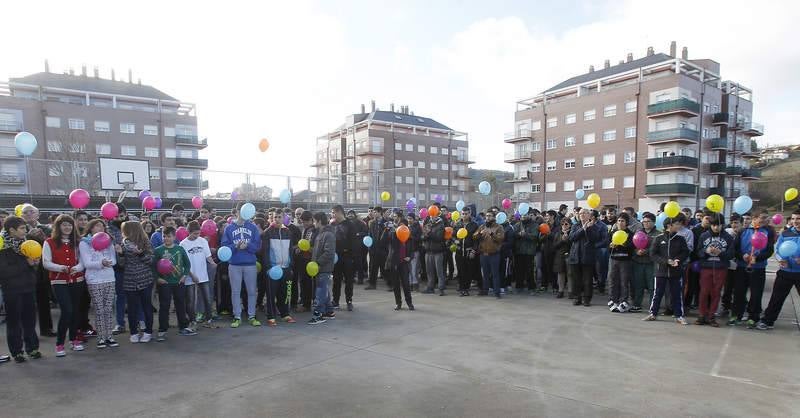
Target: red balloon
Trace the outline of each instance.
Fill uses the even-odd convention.
[[[176,236],[176,240],[179,242],[186,238],[189,234],[188,230],[184,227],[183,226],[178,228],[177,229],[175,234]]]
[[[148,196],[143,199],[142,204],[143,208],[148,211],[152,211],[155,207],[156,203],[155,199],[151,196]]]
[[[541,223],[543,224],[540,224],[539,229],[540,234],[544,235],[548,235],[550,232],[551,231],[549,225],[545,223]]]
[[[104,232],[99,232],[101,233],[94,234],[91,239],[91,244],[93,249],[97,251],[102,251],[109,247],[111,243],[111,239],[109,235]]]
[[[171,274],[173,272],[174,268],[173,263],[168,259],[160,259],[157,263],[157,270],[160,274],[165,275]]]

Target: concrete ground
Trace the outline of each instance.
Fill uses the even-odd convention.
[[[385,290],[365,291],[357,287],[354,312],[339,312],[336,320],[313,327],[304,323],[310,315],[298,314],[298,324],[256,328],[244,325],[240,328],[201,329],[197,337],[177,337],[172,329],[168,342],[131,345],[124,336],[120,348],[98,351],[91,340],[86,351],[55,359],[52,339],[42,339],[44,360],[0,364],[0,416],[181,416],[204,417],[350,416],[357,417],[460,416],[473,417],[587,416],[800,416],[800,338],[792,303],[800,305],[796,292],[788,301],[774,330],[763,332],[737,327],[680,326],[666,318],[654,323],[641,322],[641,314],[612,314],[606,309],[604,296],[596,296],[594,307],[573,307],[568,299],[556,299],[549,295],[513,295],[502,299],[414,294],[417,311],[393,311],[393,295]],[[0,344],[6,345],[3,329]]]

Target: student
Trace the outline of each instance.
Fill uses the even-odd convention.
[[[461,212],[461,216],[455,229],[457,231],[463,228],[468,232],[465,238],[456,240],[457,249],[456,254],[456,261],[458,272],[460,296],[469,296],[471,285],[473,280],[477,280],[480,274],[480,268],[479,259],[477,255],[477,247],[474,233],[478,230],[478,225],[472,219],[472,210],[468,207],[464,207]],[[416,240],[417,246],[422,241]],[[421,239],[421,227],[419,238]]]
[[[180,242],[180,246],[184,249],[190,262],[190,273],[185,282],[185,296],[187,317],[190,322],[189,328],[193,329],[191,322],[203,322],[206,326],[211,327],[213,318],[212,308],[213,298],[211,291],[207,265],[212,265],[216,267],[209,245],[205,238],[200,236],[201,226],[197,221],[190,221],[187,226],[189,234],[186,239]]]
[[[382,235],[385,230],[384,208],[378,206],[373,209],[374,219],[370,220],[368,227],[368,233],[374,244],[368,248],[368,253],[369,259],[368,286],[363,290],[375,290],[379,272],[383,273],[384,268],[387,255],[387,248],[380,244]]]
[[[289,313],[289,306],[288,283],[291,279],[292,273],[290,255],[298,240],[293,240],[293,235],[287,226],[282,221],[273,223],[262,233],[260,255],[262,270],[267,277],[267,289],[266,294],[267,298],[266,307],[268,326],[277,327],[276,316],[280,317],[284,322],[291,323],[296,322]],[[268,273],[275,265],[281,269],[281,277],[277,280],[271,278]]]
[[[72,351],[83,351],[84,347],[78,338],[77,329],[79,318],[79,307],[85,290],[84,273],[84,267],[80,261],[78,253],[78,232],[73,219],[68,215],[60,215],[55,221],[51,237],[45,241],[42,251],[42,265],[49,273],[50,281],[61,311],[58,326],[56,345],[56,357],[62,357],[66,355],[64,347],[65,338],[69,332]]]
[[[338,308],[341,293],[341,289],[343,282],[345,289],[345,297],[348,311],[353,311],[353,294],[354,268],[353,247],[357,230],[356,226],[346,217],[342,205],[335,205],[332,209],[332,216],[331,225],[335,228],[337,254],[339,258],[334,270],[333,286],[332,295],[334,308]]]
[[[175,244],[175,229],[170,226],[162,230],[163,245],[154,249],[153,266],[156,273],[157,290],[159,298],[159,328],[156,341],[160,342],[165,341],[169,323],[170,301],[174,302],[180,335],[185,336],[197,335],[195,331],[189,327],[189,320],[186,307],[186,287],[187,275],[196,280],[191,270],[191,264],[186,251],[183,247]],[[158,263],[163,259],[169,260],[172,266],[172,272],[165,274],[157,270]]]
[[[229,247],[233,253],[228,263],[228,272],[231,290],[231,300],[234,318],[231,324],[231,328],[239,328],[241,321],[242,305],[241,292],[243,282],[247,292],[247,308],[250,326],[258,326],[262,325],[256,318],[257,285],[256,281],[257,273],[256,261],[261,245],[260,233],[257,226],[250,220],[241,217],[241,207],[246,203],[238,202],[236,210],[236,220],[227,226],[220,245]]]
[[[95,322],[97,326],[97,348],[116,347],[120,344],[113,338],[115,285],[114,267],[116,264],[116,252],[112,244],[100,251],[95,250],[90,242],[93,235],[106,232],[105,223],[99,219],[94,219],[88,223],[86,236],[79,243],[79,252],[81,261],[85,268],[85,276],[87,285],[95,310]]]
[[[127,221],[122,223],[121,228],[122,238],[121,253],[117,263],[123,267],[123,280],[122,287],[125,292],[128,305],[128,315],[130,330],[130,343],[148,343],[152,340],[153,311],[151,299],[154,279],[153,274],[153,249],[139,222],[135,221]],[[144,329],[139,329],[139,316],[143,317]]]
[[[735,284],[735,279],[736,271],[738,266],[737,261],[734,259],[730,260],[727,274],[719,310],[716,316],[729,315],[732,309],[733,292]],[[724,230],[734,238],[734,244],[736,237],[741,230],[742,224],[741,216],[735,212],[731,214],[729,226]]]
[[[428,281],[427,288],[421,293],[432,294],[437,286],[437,278],[440,297],[444,296],[446,285],[443,260],[445,248],[444,241],[444,224],[440,216],[428,216],[423,225],[422,230],[422,245],[425,251],[425,262]]]
[[[324,323],[328,319],[335,319],[335,313],[330,303],[330,289],[331,279],[334,268],[334,258],[336,254],[336,239],[333,226],[329,225],[328,216],[322,212],[318,212],[313,214],[314,222],[314,226],[317,231],[317,235],[313,244],[311,260],[317,263],[319,267],[319,271],[316,277],[316,308],[311,319],[308,324],[314,325]]]
[[[401,288],[408,310],[415,310],[412,300],[409,281],[409,266],[413,252],[414,243],[410,238],[404,243],[400,241],[396,234],[396,228],[392,227],[383,239],[387,241],[387,245],[389,249],[385,270],[391,277],[395,299],[395,310],[402,310]],[[401,213],[397,213],[395,220],[398,229],[402,225],[408,227],[406,219],[404,219]]]
[[[628,299],[630,292],[630,284],[632,273],[632,258],[634,248],[632,242],[633,233],[628,228],[629,216],[623,212],[618,216],[616,225],[609,237],[608,244],[610,257],[608,275],[610,299],[608,303],[609,309],[612,312],[624,313],[629,311],[630,307],[628,303]],[[624,232],[627,236],[626,241],[621,245],[614,244],[612,240],[613,234],[620,231]]]
[[[305,312],[310,311],[314,295],[313,278],[309,277],[306,271],[306,267],[311,258],[311,250],[305,251],[295,248],[295,253],[297,258],[296,267],[298,269],[299,279],[300,303],[296,311],[299,312]],[[314,243],[318,232],[314,226],[312,211],[304,211],[298,215],[303,229],[301,238],[307,240],[310,245]]]
[[[655,266],[651,258],[649,247],[641,249],[635,249],[633,257],[633,274],[632,278],[633,298],[633,305],[629,311],[636,313],[641,312],[645,289],[647,290],[650,301],[653,296],[654,274]],[[655,238],[660,234],[655,225],[656,216],[648,212],[643,215],[641,222],[643,232],[648,236],[648,243],[652,243]]]
[[[513,270],[514,270],[516,293],[522,293],[527,286],[528,293],[532,295],[536,292],[536,277],[534,273],[534,260],[539,244],[540,235],[537,225],[531,218],[531,208],[527,213],[521,214],[521,221],[515,225],[513,233],[515,233]]]
[[[768,225],[769,217],[766,213],[762,213],[756,218],[752,220],[752,224],[737,234],[735,241],[735,255],[738,265],[735,279],[734,296],[734,311],[727,324],[735,327],[742,319],[746,308],[749,314],[747,327],[752,329],[760,319],[762,308],[762,299],[766,276],[767,261],[774,253],[775,231]],[[752,246],[751,240],[756,231],[765,234],[768,240],[766,247],[760,250],[755,250]],[[750,299],[748,304],[747,297],[748,289],[750,293]]]
[[[177,228],[175,219],[171,213],[163,213],[160,217],[160,223],[161,227],[157,230],[151,234],[147,234],[150,238],[151,245],[153,248],[157,248],[163,244],[163,230],[168,227]]]
[[[772,329],[777,318],[787,297],[791,291],[792,287],[800,286],[800,253],[795,255],[785,258],[776,253],[776,257],[780,264],[780,268],[776,275],[771,296],[763,317],[756,325],[756,329],[761,330]],[[779,237],[775,246],[776,248],[780,248],[781,244],[788,241],[792,241],[800,247],[800,209],[792,213],[791,218],[784,230]]]
[[[501,289],[503,285],[500,268],[500,251],[505,235],[503,227],[496,223],[495,214],[492,210],[486,213],[486,220],[485,224],[480,226],[475,234],[480,254],[480,259],[481,269],[483,273],[483,286],[480,295],[488,295],[488,291],[491,286],[497,299],[501,298]]]
[[[571,244],[569,256],[567,261],[573,272],[573,294],[575,298],[573,305],[577,306],[582,304],[587,307],[591,305],[593,293],[592,279],[597,261],[597,254],[598,242],[602,240],[605,235],[605,225],[597,222],[598,212],[581,209],[579,213],[579,222],[572,225],[569,237]]]
[[[569,219],[562,217],[560,219],[560,231],[551,231],[550,235],[553,235],[552,242],[554,253],[552,270],[557,276],[557,283],[558,289],[557,298],[563,298],[567,287],[568,277],[569,273],[566,261],[569,255],[571,243],[569,239],[569,235],[571,227],[571,223]],[[569,285],[572,285],[573,278],[569,276]]]
[[[680,215],[675,218],[669,218],[664,221],[665,232],[654,239],[650,246],[650,255],[655,264],[655,291],[650,308],[650,314],[641,320],[646,321],[656,321],[660,305],[666,287],[668,286],[671,294],[672,309],[677,323],[684,325],[689,325],[683,316],[683,300],[682,296],[684,268],[687,262],[690,251],[684,238],[678,232],[683,225],[683,220]]]
[[[701,270],[699,276],[700,287],[699,298],[700,315],[696,321],[695,325],[704,325],[708,324],[714,327],[720,327],[714,317],[718,307],[722,288],[725,283],[730,260],[734,258],[734,239],[721,228],[725,220],[720,213],[703,217],[702,223],[694,228],[706,225],[709,229],[701,234],[696,242],[697,246],[697,258],[700,263]]]
[[[692,256],[690,257],[692,262],[699,262],[700,256],[698,250],[700,246],[699,241],[701,236],[710,229],[710,222],[713,212],[700,210],[695,212],[695,217],[699,222],[691,228],[693,238],[692,240],[695,245]],[[700,273],[698,269],[692,268],[687,270],[687,281],[683,305],[693,310],[697,308],[699,304],[700,282]]]
[[[39,351],[39,341],[35,330],[36,316],[36,268],[39,264],[39,259],[28,259],[21,253],[20,246],[25,240],[27,229],[23,220],[15,215],[6,218],[3,224],[4,245],[0,250],[0,288],[3,292],[6,311],[6,338],[11,355],[17,363],[24,362],[23,348],[31,359],[38,359],[43,356]],[[0,363],[9,360],[9,356],[0,356]]]
[[[420,251],[419,247],[421,242],[422,229],[420,223],[417,219],[416,215],[412,212],[407,214],[407,222],[410,232],[410,239],[414,241],[413,252],[411,258],[409,270],[409,282],[412,291],[418,291],[419,287]],[[461,275],[465,273],[465,270],[458,269],[459,284],[461,281]],[[456,254],[456,261],[458,257]]]

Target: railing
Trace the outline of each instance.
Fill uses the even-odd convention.
[[[696,102],[686,98],[679,98],[681,99],[667,101],[648,105],[647,113],[650,115],[668,113],[675,113],[684,112],[694,114],[699,114],[700,110],[700,105]]]
[[[508,141],[528,139],[532,138],[531,129],[520,129],[514,132],[509,132],[504,134],[504,140]]]
[[[757,179],[762,177],[762,173],[761,169],[756,169],[750,168],[748,169],[744,169],[742,172],[742,177],[745,178],[753,179]]]
[[[674,140],[685,140],[693,142],[699,141],[700,133],[696,130],[685,128],[676,128],[672,129],[648,132],[647,137],[647,142],[660,142]]]
[[[11,146],[0,146],[0,157],[13,158],[23,158],[24,156],[17,151],[15,147]]]
[[[384,154],[384,144],[374,144],[370,146],[357,147],[356,151],[356,155],[360,156],[367,155],[380,155]]]
[[[531,157],[531,152],[529,151],[514,151],[516,152],[507,153],[506,152],[504,161],[512,161],[517,160],[530,159]]]
[[[207,146],[207,138],[200,139],[196,136],[188,135],[175,135],[175,143],[178,145],[186,145],[199,146],[203,147]]]
[[[21,173],[0,173],[0,183],[5,184],[25,184],[25,175]]]
[[[736,176],[741,176],[743,172],[743,168],[741,167],[735,166],[731,166],[726,168],[726,173],[727,175]]]
[[[670,183],[666,184],[660,184],[646,185],[645,195],[677,195],[682,194],[686,195],[695,193],[696,185],[684,183]]]
[[[0,122],[0,131],[5,132],[18,132],[21,130],[21,126],[19,123],[15,122]]]
[[[208,167],[208,160],[204,159],[190,158],[175,158],[175,165],[178,166],[193,167],[205,169]]]
[[[712,115],[712,125],[728,125],[730,121],[730,114],[726,112],[719,112]]]
[[[730,143],[727,138],[714,138],[710,140],[712,149],[726,149],[730,148]]]
[[[742,128],[744,134],[749,135],[756,136],[760,136],[764,134],[764,125],[758,123],[749,122],[741,124]]]
[[[202,180],[198,179],[194,179],[178,178],[176,182],[177,187],[195,188],[200,187],[205,190],[209,188],[209,184],[208,180]]]
[[[663,169],[677,167],[686,167],[692,169],[696,169],[698,163],[698,159],[694,157],[677,155],[673,156],[650,158],[646,160],[646,169]]]
[[[456,162],[467,163],[473,163],[474,159],[470,157],[467,153],[459,152],[455,153],[455,158]]]
[[[724,162],[718,162],[716,163],[711,163],[709,167],[709,172],[712,174],[726,174],[727,172],[727,164]]]

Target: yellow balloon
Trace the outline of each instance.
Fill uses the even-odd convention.
[[[391,197],[390,193],[387,191],[383,191],[380,196],[382,201],[389,201]]]
[[[262,270],[262,266],[260,262],[258,261],[256,263],[257,271],[259,274]]]
[[[22,216],[22,212],[24,205],[25,204],[19,204],[15,206],[15,214],[17,217],[21,217]]]
[[[311,277],[316,277],[319,271],[319,267],[318,263],[312,261],[308,263],[306,267],[306,271],[310,278]]]
[[[2,235],[0,235],[0,249],[3,249],[4,247],[4,239]]]
[[[666,204],[664,208],[664,213],[668,216],[666,217],[672,218],[676,217],[680,212],[680,206],[677,202],[673,201],[671,201]]]
[[[784,196],[786,201],[791,201],[798,197],[798,190],[795,188],[790,188],[785,191],[785,192]]]
[[[311,246],[309,241],[306,239],[300,239],[298,243],[298,248],[303,251],[307,251],[310,250]]]
[[[715,213],[721,212],[724,207],[724,200],[721,196],[716,194],[711,194],[706,200],[706,207],[710,210]]]
[[[593,209],[599,207],[601,200],[599,195],[595,193],[593,193],[588,196],[587,201],[588,206]]]
[[[451,219],[454,221],[458,221],[460,218],[460,213],[461,212],[455,211],[451,213]]]
[[[617,230],[612,236],[612,243],[615,245],[624,245],[628,238],[628,236],[627,232],[621,230]]]
[[[26,257],[30,259],[39,259],[42,254],[42,246],[37,242],[33,240],[25,240],[20,246],[20,250],[22,254]]]
[[[461,228],[457,231],[456,235],[458,239],[463,239],[467,237],[468,233],[469,232],[465,229],[467,228]]]

